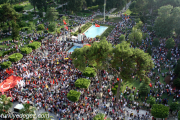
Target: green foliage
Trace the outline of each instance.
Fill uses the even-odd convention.
[[[172,54],[170,50],[169,50],[167,54],[166,58],[170,60],[170,59],[172,56]]]
[[[178,59],[177,64],[174,70],[175,75],[180,76],[180,59],[179,61]]]
[[[168,38],[170,39],[166,40],[165,45],[166,43],[165,48],[170,49],[174,48],[175,46],[175,42],[173,38]]]
[[[170,104],[170,109],[173,111],[179,110],[180,105],[179,104],[178,102],[174,102]]]
[[[173,7],[174,6],[168,5],[160,7],[160,9],[158,9],[158,16],[155,21],[154,28],[153,28],[155,32],[155,34],[159,37],[170,37],[172,34],[173,28],[171,24],[168,23],[172,23],[173,19],[171,18],[173,18],[171,14]]]
[[[141,21],[137,21],[139,22],[135,24],[137,25],[133,26],[135,27],[133,28],[140,29],[143,27],[143,22]]]
[[[150,96],[149,101],[148,99],[147,103],[150,103],[151,106],[156,103],[156,101],[155,97]]]
[[[104,19],[108,20],[109,18],[109,16],[105,16],[107,17]]]
[[[0,64],[1,68],[6,69],[4,68],[9,68],[10,67],[12,63],[9,61],[5,62],[4,62]]]
[[[149,55],[152,55],[152,51],[150,46],[149,48],[148,46],[147,53],[149,53]]]
[[[148,86],[146,84],[142,83],[141,82],[139,90],[139,94],[144,95],[142,96],[147,96],[148,92]]]
[[[93,120],[104,120],[105,118],[105,114],[101,113],[99,113],[95,116],[94,116]],[[108,119],[109,120],[109,118],[105,119],[107,120]]]
[[[96,76],[96,72],[94,68],[90,67],[86,67],[85,70],[84,72],[83,70],[83,75],[87,77],[95,77]]]
[[[15,5],[14,8],[16,12],[20,12],[24,10],[24,6],[19,5]]]
[[[91,82],[92,81],[84,78],[80,78],[76,80],[75,85],[76,87],[81,88],[86,88],[86,90],[89,86]]]
[[[48,30],[44,30],[44,33],[48,33]]]
[[[101,36],[101,38],[107,37],[111,32],[114,28],[114,26],[108,26],[108,27],[103,33]]]
[[[57,26],[53,23],[51,23],[48,27],[48,28],[50,32],[54,32],[56,27]]]
[[[152,44],[154,47],[158,47],[160,43],[159,44],[159,39],[158,38],[154,38],[154,39],[152,43]]]
[[[149,37],[149,34],[147,33],[143,33],[143,38],[144,40]]]
[[[138,29],[133,27],[132,30],[132,31],[129,35],[129,40],[132,41],[135,46],[137,46],[141,44],[142,42],[142,34],[141,30]]]
[[[132,92],[129,96],[129,99],[132,103],[134,100],[134,98]]]
[[[13,48],[9,50],[4,52],[2,56],[4,56],[11,53],[11,52],[16,51],[16,48]]]
[[[82,93],[72,90],[71,89],[67,95],[67,97],[70,101],[74,102],[77,102],[78,101],[81,94]]]
[[[46,13],[46,17],[49,21],[53,21],[57,19],[58,19],[58,14],[59,14],[57,10],[53,7],[50,7],[48,10],[47,15]]]
[[[0,114],[6,114],[6,116],[8,111],[13,105],[10,101],[11,97],[6,97],[6,95],[1,95],[1,98],[0,103],[1,101],[0,106]]]
[[[12,22],[12,39],[14,40],[18,40],[19,38],[19,25],[14,22]]]
[[[100,36],[98,35],[95,37],[98,39],[100,39]]]
[[[111,89],[112,92],[115,96],[117,93],[117,88],[115,87]]]
[[[125,35],[121,34],[120,38],[119,36],[119,41],[125,41]]]
[[[28,54],[32,52],[32,48],[26,47],[22,48],[21,47],[21,52],[25,54]]]
[[[41,42],[34,42],[30,44],[27,46],[33,48],[31,49],[36,49],[40,47],[41,47]]]
[[[30,114],[34,115],[35,113],[33,112],[37,109],[36,108],[31,106],[30,104],[26,103],[22,105],[25,107],[19,111],[21,112],[19,113],[24,114]],[[31,118],[22,118],[25,120],[33,120],[32,116]]]
[[[87,9],[92,10],[97,10],[99,7],[99,5],[95,5],[97,6],[92,6],[87,8]]]
[[[38,30],[44,30],[45,28],[43,24],[39,24],[37,27]]]
[[[175,86],[179,88],[180,88],[180,78],[177,78],[173,80],[174,87]]]
[[[165,106],[161,104],[154,104],[152,107],[151,112],[152,116],[154,116],[156,118],[167,118],[169,114],[169,107]]]
[[[180,120],[180,111],[178,111],[178,120]]]
[[[11,55],[7,58],[12,62],[16,62],[22,59],[23,57],[23,55],[19,53],[15,53]]]

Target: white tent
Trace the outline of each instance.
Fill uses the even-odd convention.
[[[23,104],[17,104],[14,108],[15,113],[16,112],[20,112],[19,111],[24,108]]]
[[[77,37],[75,36],[70,37],[73,39],[77,39]]]

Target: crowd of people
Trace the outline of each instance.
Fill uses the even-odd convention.
[[[16,86],[9,91],[4,93],[9,97],[11,93],[13,97],[13,102],[17,101],[23,103],[29,100],[38,110],[43,109],[49,112],[55,113],[57,115],[57,119],[64,118],[70,120],[92,120],[94,116],[98,113],[103,112],[106,116],[110,117],[115,120],[125,119],[125,116],[128,116],[135,120],[143,119],[144,120],[150,118],[149,112],[145,114],[139,114],[139,111],[143,106],[148,108],[149,111],[151,106],[147,102],[148,96],[154,96],[156,99],[156,103],[160,103],[168,105],[168,98],[160,98],[164,94],[168,94],[169,96],[173,96],[175,102],[180,96],[180,91],[172,87],[172,82],[169,84],[165,84],[161,83],[160,79],[161,75],[164,79],[166,75],[171,75],[171,81],[175,78],[173,71],[174,66],[176,65],[179,58],[179,50],[177,46],[171,50],[172,56],[170,60],[166,60],[167,50],[165,47],[165,43],[166,39],[160,39],[160,45],[157,47],[152,47],[152,57],[155,64],[155,69],[152,70],[149,75],[152,81],[155,81],[149,92],[141,106],[139,102],[134,101],[132,102],[127,98],[123,97],[124,94],[133,94],[135,99],[135,97],[142,98],[135,86],[132,89],[127,86],[125,91],[122,91],[120,98],[118,103],[115,102],[116,98],[111,91],[108,91],[107,86],[111,83],[115,83],[115,76],[111,80],[108,76],[109,73],[105,71],[102,72],[102,76],[103,80],[102,84],[103,88],[99,88],[99,84],[97,78],[91,79],[91,88],[83,90],[75,88],[74,82],[79,78],[83,77],[82,72],[75,68],[73,64],[71,59],[69,58],[70,54],[67,50],[69,44],[63,40],[63,42],[56,39],[56,36],[46,33],[40,34],[35,33],[25,36],[35,39],[44,36],[49,38],[46,40],[42,40],[42,47],[38,50],[41,52],[34,51],[28,55],[23,57],[18,63],[13,63],[11,68],[14,72],[13,75],[19,76],[23,78],[24,83],[23,87]],[[122,15],[122,20],[117,23],[111,22],[102,23],[104,24],[116,26],[115,27],[106,39],[114,45],[118,43],[118,39],[121,34],[126,34],[121,30],[128,28],[132,28],[135,24],[134,20],[130,20],[129,16]],[[140,48],[146,52],[149,46],[156,37],[153,32],[147,31],[147,25],[144,25],[142,31],[150,35],[144,40],[140,46]],[[78,102],[74,103],[69,101],[66,96],[68,92],[73,89],[81,92],[81,96]],[[1,70],[0,74],[1,82],[6,79],[9,75],[5,70]],[[78,19],[79,23],[78,25],[85,23],[93,18],[93,15],[87,19]],[[126,111],[126,106],[130,107],[137,110],[137,114],[134,114],[129,111]],[[101,100],[97,97],[100,91],[103,93]],[[100,21],[94,21],[99,24],[103,22]],[[48,53],[46,58],[44,57],[44,53]],[[66,33],[61,32],[60,36]],[[126,89],[131,89],[131,93]],[[178,41],[176,38],[175,40],[176,44]],[[133,48],[135,46],[131,43]],[[166,72],[163,72],[164,68]],[[159,72],[154,72],[157,70]]]

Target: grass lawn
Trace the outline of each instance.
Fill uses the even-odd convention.
[[[10,36],[5,38],[4,37],[1,41],[0,39],[0,43],[4,41],[12,40],[12,37]]]
[[[122,14],[130,15],[132,12],[128,9],[127,8],[126,12],[125,12]]]
[[[122,18],[120,17],[108,17],[110,18],[105,20],[108,22],[118,22],[122,20]],[[92,20],[94,20],[103,21],[104,19],[104,17],[100,15],[99,15],[97,16]]]
[[[26,6],[25,4],[24,10],[30,10],[34,8],[29,2]]]

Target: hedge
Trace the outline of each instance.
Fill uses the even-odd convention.
[[[16,5],[15,4],[14,8],[16,12],[20,12],[24,10],[24,6]]]
[[[31,49],[36,49],[40,47],[41,46],[41,42],[34,42],[30,44],[27,46],[33,48]]]
[[[108,27],[101,36],[101,38],[106,37],[107,39],[107,37],[111,32],[114,28],[114,26],[108,26]]]
[[[81,28],[81,33],[85,32],[88,28],[92,26],[92,23],[87,23],[82,27]],[[78,30],[73,34],[77,34],[78,36],[79,31]]]
[[[45,28],[43,24],[39,24],[37,27],[38,30],[44,30]]]
[[[3,56],[4,56],[14,51],[16,51],[16,48],[13,48],[9,50],[4,52],[2,55]]]
[[[0,64],[1,68],[9,68],[10,67],[12,63],[9,61],[5,62],[4,62]]]
[[[70,101],[74,102],[77,102],[78,101],[81,94],[80,92],[72,90],[71,89],[67,95],[67,97]]]
[[[84,72],[83,73],[84,76],[91,77],[95,77],[96,76],[96,72],[94,68],[90,67],[86,67]]]
[[[81,88],[86,88],[86,90],[89,86],[91,82],[92,81],[84,78],[80,78],[76,80],[75,85],[76,87]]]
[[[32,52],[32,48],[26,47],[22,48],[21,47],[21,52],[25,54],[28,54]]]
[[[19,53],[15,53],[13,54],[8,57],[11,62],[16,62],[22,59],[23,57],[23,55]]]

